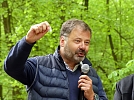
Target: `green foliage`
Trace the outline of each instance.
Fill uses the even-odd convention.
[[[112,90],[115,90],[116,83],[123,78],[129,75],[133,74],[134,70],[134,60],[129,60],[131,61],[128,61],[125,68],[122,68],[114,71],[110,74],[108,75],[108,79],[111,80],[112,80],[111,86],[112,84]],[[114,92],[113,91],[113,93],[114,93]]]
[[[131,74],[133,74],[134,70],[134,60],[129,60],[131,61],[127,61],[129,62],[127,63],[125,68],[122,68],[118,70],[114,71],[110,74],[109,74],[108,78],[113,80],[115,84],[118,80],[119,80]]]
[[[105,0],[98,0],[94,2],[94,0],[89,0],[88,5],[88,10],[85,9],[87,8],[84,4],[84,0],[18,0],[8,0],[8,8],[3,8],[2,5],[3,0],[1,0],[0,11],[1,21],[0,25],[1,29],[0,42],[1,43],[0,48],[1,51],[0,56],[1,56],[0,61],[0,83],[3,87],[3,96],[4,100],[12,100],[12,91],[14,86],[21,89],[20,97],[15,97],[16,99],[23,100],[26,98],[26,94],[24,86],[7,75],[3,70],[3,62],[12,46],[23,37],[24,37],[32,25],[39,23],[43,21],[48,21],[53,29],[52,33],[48,32],[42,39],[36,42],[29,57],[40,55],[46,55],[50,53],[53,53],[59,44],[59,36],[61,24],[65,21],[71,18],[76,18],[81,19],[88,23],[92,30],[92,38],[89,52],[87,56],[91,61],[93,66],[101,78],[105,90],[107,94],[109,100],[112,100],[114,94],[115,86],[116,82],[122,78],[133,73],[134,61],[133,62],[134,48],[134,42],[133,40],[134,36],[133,32],[134,28],[133,29],[134,23],[133,14],[134,2],[131,0],[116,0],[110,1],[108,5]],[[11,33],[4,33],[4,23],[3,16],[8,18],[8,14],[12,16],[10,17]],[[113,44],[113,48],[111,47],[110,36]],[[9,9],[9,14],[8,12]]]

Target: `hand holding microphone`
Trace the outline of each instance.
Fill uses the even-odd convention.
[[[79,100],[86,100],[86,98],[89,100],[93,100],[94,98],[94,94],[92,85],[92,81],[87,75],[88,71],[89,73],[89,69],[90,69],[88,64],[83,64],[81,67],[82,74],[81,72],[82,75],[79,77],[78,86],[78,88],[82,89],[81,90],[79,97]]]

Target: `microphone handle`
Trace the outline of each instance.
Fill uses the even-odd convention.
[[[83,64],[81,67],[81,75],[87,75],[89,71],[89,69],[90,69],[88,64]],[[87,100],[84,96],[84,91],[80,89],[79,92],[79,96],[78,100]]]
[[[86,100],[84,96],[84,91],[80,89],[79,100]]]

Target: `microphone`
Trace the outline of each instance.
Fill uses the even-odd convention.
[[[81,66],[81,70],[82,74],[81,72],[82,75],[87,75],[87,73],[88,73],[90,69],[88,64],[84,64]]]
[[[82,64],[81,69],[81,75],[87,75],[90,69],[88,64]],[[84,96],[84,91],[80,89],[79,98],[79,100],[86,100],[86,98]]]

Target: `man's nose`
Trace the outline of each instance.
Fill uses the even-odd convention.
[[[87,49],[86,48],[86,46],[84,42],[81,42],[79,48],[83,50]]]

